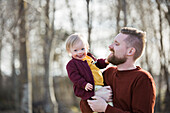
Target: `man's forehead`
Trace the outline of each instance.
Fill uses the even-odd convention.
[[[128,35],[120,33],[114,38],[114,41],[121,42],[119,41],[124,41],[124,39],[126,39]]]

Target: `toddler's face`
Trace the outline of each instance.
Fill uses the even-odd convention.
[[[86,45],[82,43],[84,42],[81,41],[77,42],[77,43],[73,45],[74,46],[70,48],[70,52],[73,58],[80,60],[84,60],[83,59],[87,54],[87,47],[85,46]]]

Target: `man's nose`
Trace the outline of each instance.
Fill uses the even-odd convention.
[[[113,49],[113,44],[111,44],[110,46],[109,44],[109,49]]]

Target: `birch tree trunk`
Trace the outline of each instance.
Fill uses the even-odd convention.
[[[170,57],[168,57],[169,59],[167,59],[167,64],[165,68],[166,68],[166,75],[165,79],[167,86],[167,95],[170,95],[170,91],[169,87],[170,89],[169,82],[169,77],[170,73],[168,71],[168,67],[170,62]],[[166,5],[168,10],[167,11],[166,13],[165,11],[165,16],[169,24],[170,27],[170,2],[167,1],[169,0],[167,0],[165,5]],[[169,34],[169,38],[170,40],[170,36]],[[169,46],[169,50],[170,52],[170,48]],[[170,56],[169,53],[168,55]]]
[[[120,25],[119,26],[120,18],[120,14],[121,8],[121,4],[120,0],[118,0],[117,8],[117,12],[115,13],[117,13],[116,20],[116,29],[117,27],[116,32],[119,33]]]
[[[126,28],[127,24],[127,14],[126,11],[127,13],[126,8],[126,3],[127,5],[126,0],[122,0],[122,9],[124,13],[124,25]]]
[[[92,15],[90,15],[90,11],[89,6],[90,0],[86,0],[87,4],[86,6],[87,8],[87,20],[88,34],[88,38],[89,48],[91,48],[91,38],[92,24],[92,17],[91,19]]]
[[[121,19],[120,17],[121,9],[123,12],[124,16],[123,20],[124,24],[123,27],[126,27],[127,25],[127,14],[126,7],[127,5],[126,0],[118,0],[117,8],[117,12],[116,23],[117,29],[117,33],[119,33],[120,27],[119,23]]]
[[[170,89],[169,83],[169,79],[170,71],[169,73],[168,69],[170,62],[170,57],[167,57],[167,59],[165,61],[163,69],[164,67],[164,79],[167,87],[166,88],[165,98],[163,102],[165,105],[163,112],[167,112],[170,111],[170,107],[169,109],[170,104],[169,99],[170,101],[170,91],[169,87]],[[164,12],[165,16],[165,17],[167,20],[170,28],[170,4],[169,0],[165,0],[167,1],[164,1],[164,5],[165,4],[167,8],[167,12]],[[170,52],[170,46],[168,49],[169,53]],[[168,35],[169,37],[169,41],[170,39],[170,34]],[[165,58],[165,54],[164,52],[164,56]],[[169,54],[167,55],[170,56]],[[158,1],[157,2],[158,4]]]
[[[45,29],[44,44],[43,57],[44,55],[44,66],[45,72],[44,79],[45,91],[44,95],[45,103],[44,108],[45,106],[45,113],[58,113],[58,104],[57,104],[54,92],[53,82],[53,78],[54,77],[50,76],[51,63],[53,61],[51,61],[53,57],[52,56],[51,51],[52,53],[51,45],[52,47],[52,41],[54,37],[54,30],[52,32],[52,29],[54,29],[53,22],[52,21],[52,25],[50,27],[49,16],[49,2],[51,1],[47,0],[46,5],[44,11],[45,9]],[[54,21],[54,15],[52,20]],[[52,10],[55,11],[55,10],[56,9]]]
[[[158,106],[157,107],[159,108],[157,108],[160,113],[162,110],[161,103],[161,99],[162,95],[161,97],[162,93],[161,95],[162,81],[163,75],[165,74],[164,71],[164,65],[165,61],[164,57],[165,59],[163,52],[163,44],[162,40],[163,42],[162,37],[163,39],[162,32],[162,19],[161,10],[161,6],[159,0],[156,0],[158,11],[159,9],[159,26],[160,40],[160,46],[161,46],[159,50],[160,56],[162,60],[160,61],[161,67],[161,71],[159,72],[161,72],[159,76],[158,89],[158,97],[157,95]]]
[[[32,113],[32,99],[31,82],[31,75],[29,73],[28,66],[27,49],[27,40],[26,23],[26,7],[27,3],[22,0],[20,0],[18,1],[19,9],[18,15],[20,20],[19,25],[19,31],[20,47],[19,53],[20,57],[20,81],[19,79],[20,85],[21,97],[21,101],[20,105],[21,113]]]
[[[48,39],[50,38],[48,34],[49,26],[49,18],[48,14],[49,8],[49,0],[46,0],[46,5],[44,11],[45,9],[45,15],[44,15],[46,20],[44,21],[46,22],[45,25],[45,29],[44,44],[44,48],[43,52],[44,60],[44,67],[45,71],[44,78],[44,85],[45,85],[44,89],[45,87],[44,91],[45,91],[44,95],[45,103],[44,107],[45,113],[53,113],[52,108],[52,104],[50,98],[49,82],[49,56],[50,52],[49,48],[50,50],[51,41]]]
[[[69,2],[69,0],[66,0],[66,4],[69,11],[69,16],[71,24],[71,28],[72,32],[75,32],[75,28],[74,27],[75,25],[72,12]]]
[[[19,85],[18,81],[19,83],[18,78],[16,72],[15,65],[16,51],[16,35],[12,33],[13,38],[12,47],[13,47],[12,50],[12,62],[11,60],[12,64],[11,62],[12,66],[12,75],[13,85],[14,99],[15,103],[14,101],[15,105],[15,108],[16,112],[19,112],[19,105],[20,107],[19,102],[19,87],[18,83]]]
[[[164,4],[168,7],[167,8],[168,11],[166,13],[165,11],[165,16],[170,26],[170,2],[167,0],[166,0],[166,4]]]
[[[1,19],[1,27],[0,34],[1,32],[0,43],[0,89],[2,85],[2,83],[1,85],[2,81],[2,77],[1,66],[1,56],[2,44],[2,40],[4,32],[4,23],[3,12],[0,16],[2,17],[0,17]]]

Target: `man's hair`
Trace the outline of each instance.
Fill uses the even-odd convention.
[[[69,54],[70,52],[70,48],[74,46],[74,44],[77,44],[77,42],[82,41],[83,43],[87,48],[88,50],[89,46],[89,45],[86,39],[84,39],[84,38],[81,34],[77,33],[75,33],[71,35],[67,38],[66,43],[66,49]]]
[[[136,51],[133,58],[134,58],[134,60],[138,59],[142,54],[145,47],[145,42],[146,32],[139,30],[135,28],[129,27],[125,27],[121,29],[120,32],[124,34],[128,35],[126,39],[125,38],[125,42],[126,42],[128,47],[133,47],[137,50]]]

